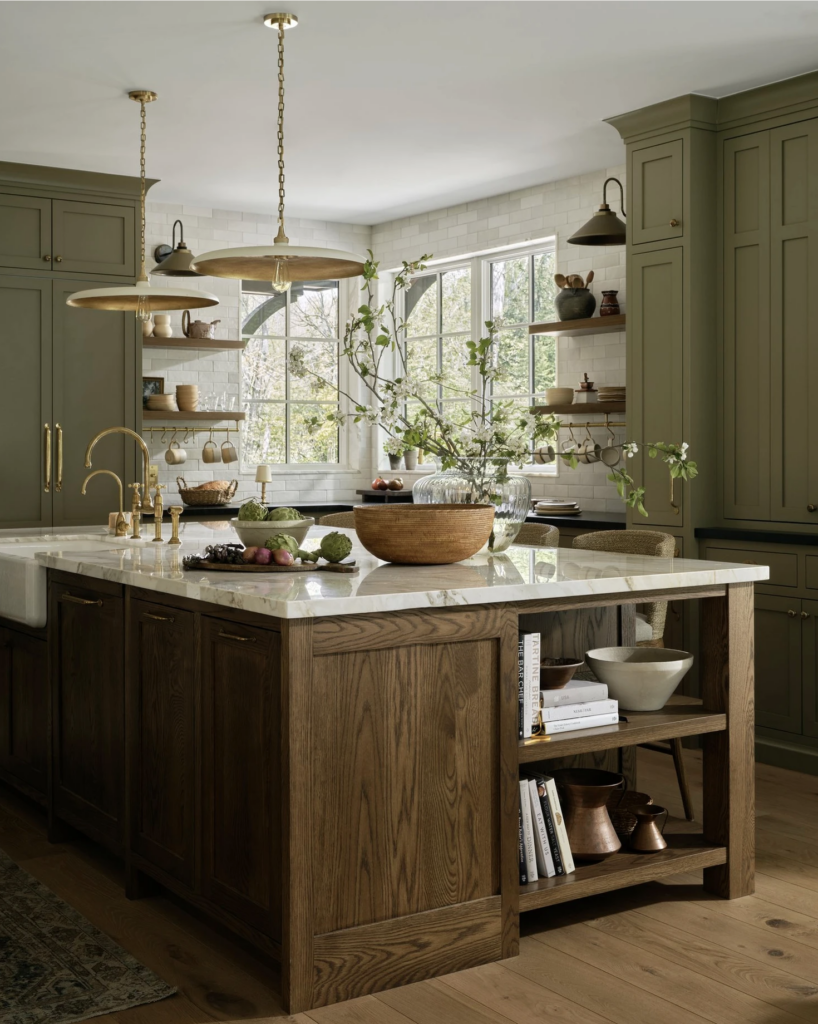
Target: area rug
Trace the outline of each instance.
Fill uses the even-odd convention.
[[[96,928],[87,920],[0,851],[0,1024],[66,1024],[164,999],[176,991]]]

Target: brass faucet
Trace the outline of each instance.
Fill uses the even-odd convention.
[[[85,454],[85,468],[91,468],[91,454],[94,447],[101,438],[112,433],[121,433],[134,438],[142,449],[144,466],[143,473],[143,494],[141,502],[141,507],[143,514],[153,512],[153,507],[149,491],[149,476],[150,454],[147,446],[141,436],[129,428],[117,426],[103,430],[90,441]]]
[[[119,511],[116,522],[115,533],[116,537],[123,537],[127,534],[126,522],[123,509],[123,489],[122,482],[118,476],[112,471],[104,469],[100,469],[88,474],[82,485],[81,491],[82,495],[86,495],[86,488],[89,481],[94,477],[101,474],[109,475],[115,479],[118,485],[119,497]]]

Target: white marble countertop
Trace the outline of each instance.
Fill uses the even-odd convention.
[[[189,523],[182,526],[183,544],[175,547],[146,541],[138,543],[99,537],[99,548],[73,542],[79,533],[90,541],[100,530],[73,531],[70,539],[53,531],[0,532],[0,549],[19,538],[42,566],[250,612],[290,619],[436,607],[606,595],[766,580],[770,577],[768,567],[687,559],[665,559],[573,549],[539,549],[514,545],[507,553],[492,557],[480,556],[448,566],[399,566],[379,561],[355,544],[352,555],[361,570],[355,575],[312,573],[262,575],[182,569],[183,556],[204,550],[206,544],[238,541],[229,523]],[[304,546],[312,548],[327,528],[313,527]],[[168,524],[164,529],[166,540],[171,531]],[[152,535],[151,523],[144,532]]]

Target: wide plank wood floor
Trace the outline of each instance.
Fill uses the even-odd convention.
[[[0,848],[179,990],[179,994],[163,1002],[93,1019],[99,1024],[180,1024],[254,1019],[299,1024],[568,1024],[795,1024],[818,1021],[818,778],[757,765],[757,895],[727,902],[704,893],[698,876],[682,876],[524,915],[521,957],[292,1017],[284,1017],[276,990],[277,976],[228,938],[164,896],[131,903],[124,898],[120,866],[84,840],[52,847],[45,839],[43,815],[8,790],[0,788]],[[639,787],[681,817],[681,804],[670,757],[639,750]],[[701,759],[696,751],[685,753],[697,803],[701,778]]]

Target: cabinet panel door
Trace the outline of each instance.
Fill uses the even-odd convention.
[[[724,517],[767,521],[770,516],[770,410],[769,133],[761,132],[724,142],[724,386],[723,427],[724,445]]]
[[[16,458],[6,466],[7,478],[0,503],[0,528],[50,526],[52,521],[53,459],[45,461],[49,450],[53,451],[54,428],[51,389],[52,363],[51,284],[47,278],[30,278],[8,274],[0,276],[0,322],[3,327],[3,340],[0,344],[0,380],[3,390],[3,399],[0,403],[0,434],[15,448]]]
[[[818,602],[806,600],[801,602],[802,626],[802,662],[803,684],[803,732],[805,736],[818,737]]]
[[[197,642],[194,613],[133,599],[131,607],[129,644],[128,739],[130,770],[130,849],[193,889],[194,879],[196,759],[196,730],[198,697]]]
[[[817,522],[818,513],[809,511],[809,505],[818,506],[818,412],[814,398],[818,392],[818,311],[814,300],[818,260],[818,122],[811,120],[771,131],[771,311],[772,519],[791,522]]]
[[[54,524],[58,526],[95,525],[106,523],[108,513],[117,509],[116,483],[109,478],[94,478],[83,497],[81,490],[83,480],[89,471],[84,464],[85,450],[91,439],[100,431],[112,426],[135,428],[136,408],[136,319],[132,313],[83,309],[65,306],[66,297],[78,288],[93,287],[96,282],[66,281],[54,282],[54,421],[60,428],[55,437]],[[126,485],[141,478],[141,458],[135,441],[121,434],[112,434],[102,439],[94,449],[93,468],[112,469]]]
[[[760,726],[797,734],[801,734],[801,601],[758,594],[755,599],[755,635],[756,723]]]
[[[683,316],[682,299],[683,277],[682,248],[675,248],[633,255],[629,262],[628,391],[633,397],[629,404],[629,435],[633,441],[673,441],[680,443],[683,438]],[[681,511],[684,483],[676,480],[672,495],[667,465],[660,460],[647,458],[642,450],[634,460],[634,478],[646,488],[645,506],[650,518],[633,517],[646,524],[682,527],[683,515]]]
[[[682,237],[684,230],[683,186],[683,140],[678,140],[633,151],[631,156],[632,200],[628,221],[631,229],[631,244],[638,244]]]
[[[51,269],[53,263],[43,257],[51,257],[51,200],[8,194],[0,194],[0,266],[22,269]]]
[[[124,641],[123,600],[80,583],[76,585],[50,584],[49,627],[51,670],[54,813],[117,852],[122,849],[124,750]]]
[[[281,899],[280,640],[280,634],[203,616],[202,709],[202,890],[205,898],[266,935],[281,939]]]
[[[49,731],[49,704],[46,641],[0,627],[0,769],[5,776],[18,781],[44,798],[47,791],[47,762]]]
[[[71,201],[55,200],[53,204],[53,266],[55,270],[71,273],[103,274],[130,277],[135,275],[135,258],[134,235],[135,212],[133,207]]]

